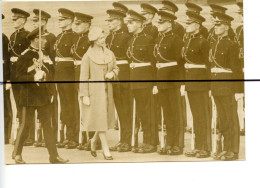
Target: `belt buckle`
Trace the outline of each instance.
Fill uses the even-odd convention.
[[[135,68],[135,64],[133,63],[131,63],[130,66],[131,69],[134,69]]]
[[[161,68],[161,64],[159,63],[156,64],[157,69],[160,69]]]

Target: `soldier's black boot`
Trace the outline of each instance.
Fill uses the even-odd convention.
[[[64,130],[60,130],[60,141],[57,145],[58,148],[64,148],[65,145],[63,144],[64,140]]]

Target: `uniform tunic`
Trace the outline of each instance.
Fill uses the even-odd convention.
[[[30,46],[19,58],[17,64],[17,73],[19,73],[16,78],[18,82],[29,82],[23,85],[22,83],[19,98],[19,103],[22,107],[22,119],[21,126],[18,132],[14,149],[12,156],[21,155],[23,146],[25,140],[28,135],[32,120],[34,116],[35,109],[37,109],[39,119],[43,128],[44,136],[46,145],[50,155],[50,158],[54,158],[58,156],[57,152],[56,145],[53,133],[51,126],[51,119],[50,108],[51,100],[53,93],[52,85],[47,83],[34,83],[34,77],[36,70],[34,69],[28,72],[28,68],[34,64],[33,59],[38,59],[39,57],[38,50]],[[52,76],[51,67],[54,65],[47,63],[43,62],[42,64],[41,70],[45,72],[46,76],[45,81],[52,81]]]
[[[195,149],[207,151],[211,151],[211,125],[209,109],[209,82],[185,82],[185,88],[187,92],[191,110],[193,118],[193,124],[195,135]],[[204,37],[200,31],[199,33],[190,36],[185,42],[183,50],[183,55],[186,65],[186,69],[185,74],[186,80],[208,80],[210,75],[209,52],[209,45],[207,41]],[[202,68],[188,68],[188,66],[205,66]]]
[[[224,151],[229,151],[233,152],[237,154],[239,151],[239,127],[237,109],[237,105],[234,94],[238,91],[237,83],[231,82],[226,81],[224,82],[211,82],[211,87],[212,95],[216,104],[218,117],[219,117],[219,128],[224,137]],[[241,69],[239,61],[239,49],[238,45],[227,36],[224,37],[220,37],[212,46],[210,50],[209,58],[211,63],[211,68],[219,68],[223,70],[228,71],[227,73],[216,73],[211,70],[211,80],[225,80],[236,79],[239,77]]]
[[[99,83],[80,83],[80,97],[88,96],[90,99],[90,105],[88,106],[82,103],[82,120],[83,126],[85,131],[106,131],[114,126],[115,120],[115,115],[112,83],[106,82]],[[104,48],[104,58],[100,57],[97,53],[94,48],[90,47],[87,52],[84,56],[82,60],[80,79],[82,81],[104,81],[106,73],[110,72],[114,72],[114,77],[116,80],[118,73],[119,69],[116,65],[116,60],[113,52],[106,48]]]
[[[129,83],[125,82],[121,83],[113,83],[113,92],[114,100],[119,119],[120,123],[120,143],[125,143],[130,144],[131,142],[131,133],[132,135],[131,126],[131,113],[130,90]],[[128,42],[131,36],[122,29],[120,29],[117,31],[111,32],[106,39],[106,43],[108,48],[109,49],[113,52],[115,56],[117,61],[126,61],[128,62],[127,58],[126,53],[128,46]],[[119,81],[124,80],[129,80],[130,78],[130,70],[129,63],[125,63],[127,64],[119,64],[117,65],[120,71],[119,70],[118,79]]]
[[[157,85],[159,92],[159,99],[163,109],[164,118],[166,126],[167,134],[167,142],[166,140],[168,146],[176,146],[182,148],[184,147],[183,142],[184,134],[183,130],[184,128],[180,118],[182,110],[181,106],[180,83],[178,82],[158,82]],[[174,31],[170,31],[164,34],[160,34],[156,40],[154,51],[154,55],[157,63],[161,63],[162,65],[166,63],[174,62],[177,64],[172,66],[166,67],[156,68],[156,80],[178,80],[182,79],[183,67],[183,62],[181,58],[181,51],[183,44],[182,39],[177,35],[172,32]]]

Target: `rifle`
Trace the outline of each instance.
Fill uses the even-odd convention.
[[[136,112],[136,102],[134,98],[133,99],[133,115],[132,122],[133,120],[132,131],[132,140],[131,144],[134,149],[135,146],[135,130],[136,124],[135,126]]]
[[[161,106],[161,149],[165,149],[165,138],[164,123],[163,109]]]

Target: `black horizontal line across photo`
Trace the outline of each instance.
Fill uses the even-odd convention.
[[[259,82],[260,80],[260,79],[232,79],[227,80],[106,80],[108,81],[102,80],[98,81],[100,80],[93,81],[95,80],[87,81],[45,81],[37,82],[33,81],[17,82],[0,82],[2,84],[23,84],[40,83],[136,83],[145,82],[149,83],[156,82],[193,82]]]

